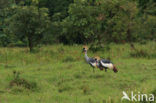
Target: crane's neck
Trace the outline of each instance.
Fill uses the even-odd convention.
[[[96,63],[97,67],[100,67],[100,62],[99,59]]]
[[[87,51],[85,51],[85,59],[88,63],[89,60],[89,57],[87,55]]]

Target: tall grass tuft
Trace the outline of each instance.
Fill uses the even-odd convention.
[[[156,52],[155,54],[156,49],[155,44],[154,42],[148,42],[150,43],[139,45],[141,44],[137,44],[133,45],[135,44],[130,44],[131,49],[130,54],[131,57],[138,58],[142,57],[143,58],[155,58],[156,56]]]
[[[150,56],[147,51],[140,49],[142,50],[136,50],[131,52],[130,55],[132,57],[150,57]]]
[[[108,45],[102,46],[104,45],[91,45],[89,49],[90,50],[94,53],[94,52],[101,51],[109,51],[110,50],[110,46]]]
[[[30,82],[23,78],[20,78],[20,72],[16,71],[13,71],[13,80],[10,81],[9,85],[11,88],[15,86],[20,87],[21,87],[34,91],[36,88],[37,90],[37,83],[35,82]]]
[[[73,57],[69,56],[68,55],[65,59],[64,58],[62,62],[72,62],[76,61]]]
[[[90,97],[88,100],[88,103],[93,103],[92,99]]]
[[[64,53],[64,51],[65,51],[63,47],[60,47],[56,50],[60,53]]]
[[[101,102],[103,103],[107,103],[107,101],[105,99]]]
[[[72,89],[71,86],[67,85],[61,85],[60,87],[59,85],[58,92],[62,93],[62,92],[71,90]]]
[[[82,85],[83,94],[87,95],[88,94],[90,93],[90,89],[88,85],[84,85],[83,87]]]

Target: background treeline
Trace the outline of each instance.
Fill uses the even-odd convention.
[[[72,44],[87,44],[85,43],[100,44],[113,42],[117,43],[134,42],[140,42],[148,40],[155,40],[156,36],[156,0],[0,0],[0,46],[29,46],[31,51],[34,46],[41,44],[51,44],[55,43]]]

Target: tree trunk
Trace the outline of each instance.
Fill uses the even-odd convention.
[[[33,50],[33,44],[32,37],[30,35],[28,38],[28,44],[30,52],[34,51]]]

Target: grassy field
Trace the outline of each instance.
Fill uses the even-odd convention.
[[[119,70],[119,72],[115,74],[112,70],[108,70],[108,72],[101,71],[97,68],[93,74],[92,69],[84,60],[84,55],[82,52],[82,45],[77,45],[69,46],[61,45],[44,46],[39,49],[37,53],[29,53],[27,48],[16,48],[18,47],[10,48],[0,48],[0,103],[121,103],[122,92],[122,91],[126,91],[128,94],[132,91],[136,92],[140,91],[142,93],[156,93],[156,42],[150,42],[146,44],[135,44],[137,49],[141,51],[140,54],[132,50],[128,44],[110,44],[110,50],[101,50],[97,52],[88,51],[88,56],[92,57],[98,55],[104,58],[110,58]],[[122,101],[124,103],[132,103],[127,101]]]

